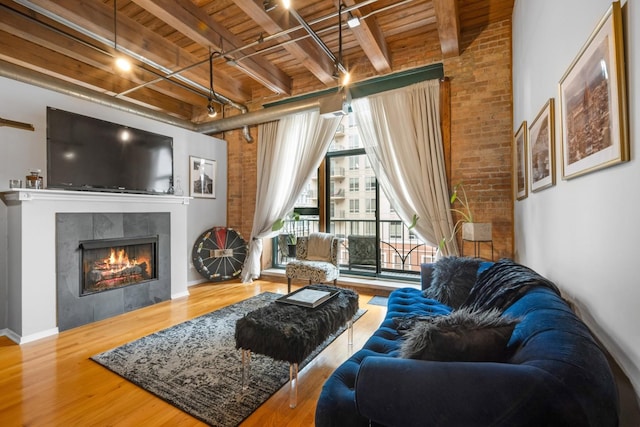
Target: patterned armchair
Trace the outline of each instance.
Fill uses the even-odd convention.
[[[291,283],[292,279],[304,279],[309,280],[309,283],[324,283],[333,281],[333,285],[337,285],[337,280],[339,276],[338,259],[338,245],[339,239],[331,234],[325,233],[312,233],[307,237],[298,237],[296,247],[296,259],[289,261],[286,266],[286,274],[288,282],[288,292],[291,292]]]

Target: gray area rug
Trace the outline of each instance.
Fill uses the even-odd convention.
[[[289,381],[289,364],[254,353],[251,359],[251,376],[248,389],[242,390],[242,371],[241,352],[235,349],[234,335],[236,320],[248,312],[274,301],[283,295],[267,292],[142,338],[124,345],[91,357],[91,359],[180,409],[213,426],[236,426]],[[300,370],[339,335],[344,332],[343,328],[330,337],[299,365]],[[360,309],[353,320],[355,320],[367,311]]]

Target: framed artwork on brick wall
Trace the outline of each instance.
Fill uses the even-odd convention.
[[[554,99],[550,98],[542,108],[532,123],[529,128],[528,135],[529,178],[531,191],[536,192],[555,185],[555,140],[554,107]]]
[[[562,179],[569,179],[629,160],[629,144],[627,132],[626,89],[621,9],[619,2],[614,2],[608,10],[559,83],[562,133]]]
[[[515,194],[517,200],[521,200],[527,197],[527,190],[528,186],[527,175],[527,122],[523,121],[514,137],[514,156],[513,161],[514,169],[513,173]]]

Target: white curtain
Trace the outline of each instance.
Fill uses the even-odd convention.
[[[278,121],[259,125],[257,168],[257,188],[255,212],[248,250],[242,273],[242,283],[250,283],[260,275],[260,259],[262,252],[262,239],[274,236],[277,232],[272,231],[273,224],[293,210],[297,198],[324,157],[329,145],[333,138],[340,121],[340,117],[323,118],[317,109],[313,111],[287,116]]]
[[[443,238],[447,240],[442,250],[444,255],[459,254],[455,238],[448,241],[453,229],[445,167],[439,112],[439,80],[430,80],[402,88],[355,100],[351,104],[358,122],[358,127],[368,159],[382,187],[392,206],[405,224],[411,224],[415,214],[419,217],[414,230],[421,239],[437,246]]]

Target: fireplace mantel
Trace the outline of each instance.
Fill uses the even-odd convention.
[[[190,197],[170,195],[156,195],[109,192],[73,191],[67,190],[17,189],[2,193],[5,200],[9,202],[46,201],[74,201],[108,203],[130,203],[134,202],[170,204],[189,204]]]
[[[56,215],[60,213],[142,213],[165,212],[170,213],[171,287],[171,299],[188,295],[187,280],[189,261],[189,252],[187,240],[187,208],[191,198],[172,195],[150,195],[57,190],[17,189],[0,193],[2,199],[7,206],[8,236],[8,337],[21,344],[58,333],[56,294]]]

